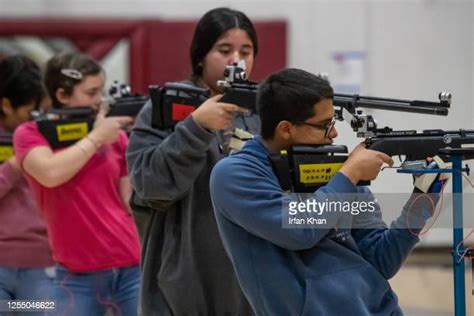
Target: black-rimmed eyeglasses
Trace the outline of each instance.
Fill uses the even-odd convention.
[[[325,135],[324,133],[325,138],[327,138],[331,132],[334,127],[336,122],[336,118],[333,118],[329,123],[325,124],[316,124],[300,121],[293,121],[292,123],[299,125],[305,125],[321,130],[325,131]]]

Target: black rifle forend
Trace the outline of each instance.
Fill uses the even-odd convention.
[[[278,154],[272,154],[270,158],[274,172],[282,189],[286,191],[300,193],[311,193],[320,187],[326,185],[340,168],[347,159],[348,155],[348,150],[346,146],[342,145],[320,145],[318,146],[304,145],[293,146],[289,149]],[[366,181],[357,183],[359,185],[367,185],[371,182]]]
[[[112,116],[127,116],[136,117],[143,107],[149,98],[145,96],[141,96],[137,95],[138,96],[128,96],[115,99],[113,104],[109,104],[109,110],[106,115],[107,117]]]
[[[92,108],[88,107],[71,107],[67,108],[60,108],[62,109],[54,108],[44,112],[40,111],[33,111],[32,116],[35,121],[53,120],[60,119],[75,119],[73,120],[88,118],[94,116],[96,112]]]
[[[433,157],[439,154],[440,150],[448,148],[456,148],[461,149],[474,144],[474,130],[442,131],[444,130],[425,130],[419,134],[415,131],[398,131],[386,134],[380,134],[374,137],[366,138],[365,143],[367,148],[379,151],[391,156],[405,156],[406,161],[422,160],[428,157]],[[474,156],[465,155],[464,159],[472,159]],[[441,154],[446,162],[449,158]]]
[[[225,93],[220,100],[220,102],[228,103],[237,105],[248,110],[254,114],[257,112],[256,105],[256,99],[258,87],[257,83],[249,83],[244,84],[234,83],[231,87],[227,88]]]
[[[121,84],[115,81],[109,90],[109,95],[112,97],[109,100],[109,110],[106,116],[129,116],[136,117],[145,104],[149,98],[146,96],[136,94],[132,94],[129,85]]]
[[[91,108],[85,107],[79,107],[76,108],[52,109],[46,112],[34,112],[32,115],[38,126],[39,130],[47,140],[51,147],[54,149],[65,147],[73,144],[77,141],[85,137],[92,130],[94,121],[95,113]]]

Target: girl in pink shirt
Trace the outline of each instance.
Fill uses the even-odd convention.
[[[25,173],[46,220],[50,236],[54,259],[58,262],[56,273],[55,292],[57,303],[56,311],[63,315],[103,315],[106,308],[111,306],[116,315],[137,315],[139,279],[139,242],[135,226],[128,205],[130,193],[130,184],[126,169],[125,152],[128,141],[126,134],[122,130],[123,126],[132,122],[130,117],[106,117],[100,108],[105,77],[102,67],[88,56],[75,53],[66,53],[55,56],[48,62],[45,77],[45,82],[54,108],[90,107],[97,113],[93,128],[87,135],[69,147],[53,149],[45,136],[40,131],[36,122],[25,123],[14,134],[14,142],[18,160]]]

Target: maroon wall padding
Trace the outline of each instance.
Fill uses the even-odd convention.
[[[133,90],[140,93],[147,93],[149,84],[161,84],[165,82],[185,79],[191,74],[191,68],[189,62],[189,47],[194,28],[196,22],[187,21],[179,22],[152,20],[83,19],[65,20],[16,19],[3,19],[0,23],[0,36],[14,36],[63,37],[69,38],[84,52],[100,60],[121,38],[128,38],[130,45],[130,82]],[[255,64],[251,79],[259,81],[271,73],[286,66],[287,52],[287,27],[285,21],[268,21],[262,22],[254,21],[258,33],[259,41],[259,51]]]
[[[75,46],[82,52],[86,53],[98,60],[100,60],[106,56],[115,45],[120,41],[121,37],[114,36],[104,37],[100,37],[96,38],[88,36],[76,36],[68,38],[74,42]]]

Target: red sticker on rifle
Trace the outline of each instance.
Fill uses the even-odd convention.
[[[172,106],[172,117],[173,121],[181,121],[183,120],[190,114],[195,110],[195,107],[190,105],[179,104],[177,103],[173,103]]]

